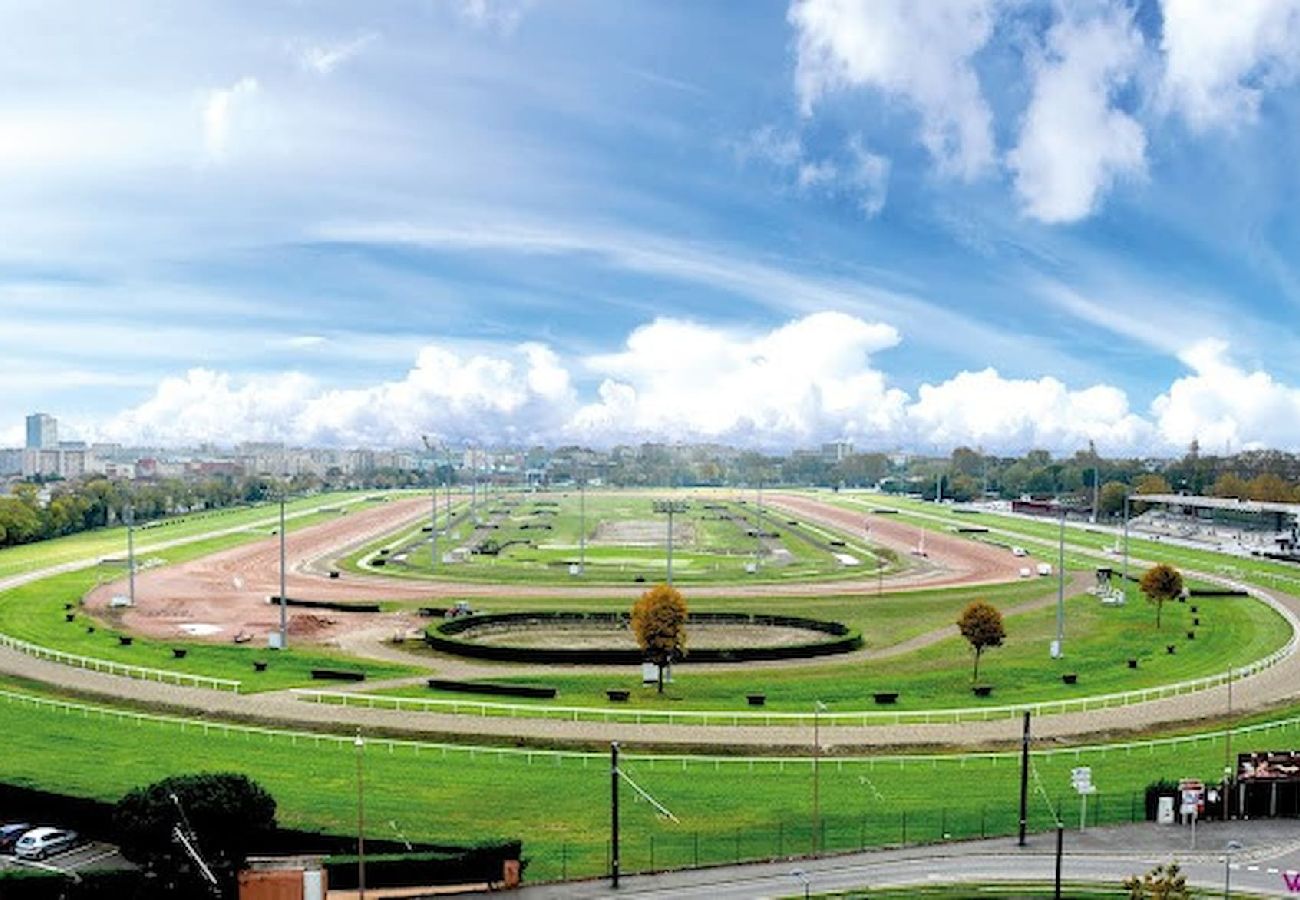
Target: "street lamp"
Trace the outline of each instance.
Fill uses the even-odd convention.
[[[358,852],[358,892],[359,900],[364,900],[366,888],[365,871],[364,816],[364,803],[363,754],[365,743],[358,728],[354,742],[356,753],[357,781],[357,830]]]
[[[667,584],[671,586],[673,582],[673,571],[672,567],[673,551],[673,525],[674,515],[685,512],[689,507],[684,501],[664,500],[655,500],[652,505],[653,511],[660,514],[666,514],[668,518],[667,545]]]
[[[820,753],[820,714],[827,707],[818,699],[814,704],[814,741],[812,763],[812,788],[813,792],[812,827],[812,850],[814,857],[820,849],[819,842],[821,818],[820,811],[820,773],[819,769]]]
[[[1225,863],[1224,872],[1224,895],[1225,900],[1230,900],[1231,894],[1231,884],[1230,880],[1231,862],[1233,854],[1244,849],[1244,845],[1240,841],[1232,840],[1225,845],[1225,852],[1224,859]]]
[[[1127,597],[1129,552],[1129,530],[1130,498],[1126,490],[1123,506],[1123,557],[1121,587]]]
[[[1054,643],[1052,656],[1057,659],[1063,655],[1064,628],[1065,609],[1064,604],[1064,590],[1065,582],[1064,559],[1065,517],[1065,506],[1060,506],[1058,545],[1058,591],[1056,617],[1056,639]]]
[[[585,575],[586,528],[585,530],[585,499],[586,477],[584,472],[580,482],[580,523],[579,546],[579,557],[578,575]]]
[[[431,569],[436,572],[438,564],[438,553],[437,500],[438,494],[436,456],[433,456],[434,462],[431,489],[431,517],[430,522],[431,544]],[[434,455],[434,446],[427,436],[422,435],[422,440],[427,452]]]

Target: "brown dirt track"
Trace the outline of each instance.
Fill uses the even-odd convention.
[[[125,589],[124,580],[102,586],[86,597],[89,608],[110,616],[124,628],[145,635],[170,638],[182,636],[180,625],[194,622],[220,627],[219,633],[191,638],[226,642],[242,631],[256,641],[278,628],[278,611],[267,599],[279,593],[279,539],[274,537],[184,563],[136,574],[136,607],[108,613],[108,600]],[[418,582],[407,579],[348,573],[330,580],[319,563],[420,520],[428,512],[427,499],[414,498],[351,514],[289,534],[286,540],[288,564],[287,593],[290,598],[338,601],[430,601],[454,598],[512,595],[526,597],[610,597],[626,592],[630,597],[640,589],[624,585],[501,585],[439,581]],[[920,530],[884,516],[871,516],[870,540],[895,550],[911,564],[907,570],[884,579],[889,590],[1014,581],[1025,562],[1002,550],[960,537],[927,532],[925,559],[912,556]],[[392,629],[412,624],[408,615],[339,613],[307,609],[290,609],[290,633],[316,641],[332,641],[345,633],[385,625]],[[835,581],[774,584],[697,585],[691,587],[692,596],[769,597],[876,591],[874,575]],[[805,496],[780,494],[770,497],[769,504],[803,520],[860,535],[866,517]]]

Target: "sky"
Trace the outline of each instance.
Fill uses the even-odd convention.
[[[1300,445],[1300,0],[1079,0],[792,0],[451,0],[380,4],[310,0],[101,4],[0,0],[0,446],[21,444],[23,415],[38,410],[59,416],[64,436],[157,445],[270,440],[322,445],[418,446],[420,437],[522,444],[713,441],[777,451],[846,437],[862,449],[944,452],[961,443],[1007,454],[1040,447],[1069,455],[1093,440],[1102,454],[1178,454],[1195,439],[1207,453]]]

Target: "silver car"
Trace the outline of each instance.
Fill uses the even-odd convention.
[[[15,843],[15,854],[18,858],[41,860],[70,848],[77,842],[78,837],[77,832],[50,827],[38,827],[27,832]]]

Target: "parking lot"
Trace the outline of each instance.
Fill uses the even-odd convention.
[[[0,871],[16,868],[27,868],[59,873],[71,876],[81,871],[91,869],[108,869],[133,868],[133,865],[123,858],[115,845],[96,841],[89,841],[62,852],[54,854],[42,861],[20,860],[10,855],[0,854]]]

